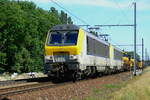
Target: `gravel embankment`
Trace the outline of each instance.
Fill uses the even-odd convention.
[[[93,89],[97,88],[98,89],[103,87],[103,85],[108,84],[113,84],[117,83],[130,79],[129,72],[123,72],[125,73],[113,74],[115,75],[104,76],[99,78],[93,79],[77,82],[73,84],[68,84],[66,85],[53,88],[46,89],[37,91],[30,92],[18,95],[13,96],[6,98],[9,100],[81,100],[89,96],[92,96],[93,94]]]

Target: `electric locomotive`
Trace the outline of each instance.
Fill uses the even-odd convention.
[[[97,74],[102,74],[100,73],[106,74],[118,71],[122,71],[124,69],[123,66],[123,60],[122,62],[123,53],[121,50],[113,46],[109,43],[86,31],[79,27],[80,26],[66,24],[68,25],[57,25],[52,28],[48,33],[47,38],[45,44],[45,72],[49,77],[54,78],[67,78],[80,79],[83,77],[93,76]]]

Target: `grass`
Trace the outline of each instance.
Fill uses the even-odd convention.
[[[119,84],[108,84],[104,85],[105,88],[112,89],[117,89],[121,88],[121,85]]]
[[[90,97],[88,97],[83,100],[97,100],[97,99]]]
[[[101,94],[103,91],[101,89],[95,88],[94,87],[93,92],[96,94]]]
[[[118,91],[112,94],[113,96],[111,100],[150,100],[150,68],[148,68],[150,67],[146,68],[144,73],[140,76],[136,76],[134,79],[129,82],[131,84],[127,84],[127,86],[122,88]]]
[[[122,84],[118,83],[119,84],[115,83],[117,84],[106,84],[102,86],[104,87],[98,88],[93,88],[93,91],[92,91],[94,95],[92,97],[90,96],[91,97],[87,97],[83,100],[109,100],[109,99],[111,95],[110,94],[115,91],[119,89],[123,86],[125,85],[121,83]]]
[[[101,88],[94,88],[93,90],[93,94],[95,94],[95,95],[88,97],[82,100],[150,100],[150,67],[147,67],[144,71],[144,73],[142,75],[131,78],[133,79],[131,80],[116,84],[106,84]]]

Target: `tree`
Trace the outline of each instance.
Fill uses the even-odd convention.
[[[43,60],[44,48],[44,44],[48,30],[53,26],[57,24],[61,24],[64,23],[65,25],[67,19],[67,15],[66,13],[62,11],[62,14],[57,11],[53,6],[50,10],[51,11],[46,11],[40,8],[36,7],[36,5],[32,2],[25,1],[21,1],[18,3],[17,1],[7,0],[0,0],[0,73],[7,71],[8,72],[17,72],[21,73],[23,72],[38,71],[42,71],[43,69]],[[71,23],[71,17],[69,20],[70,20]]]
[[[60,18],[60,22],[61,20],[62,24],[73,24],[72,19],[71,21],[71,17],[68,17],[67,13],[66,13],[63,11],[61,11]]]
[[[68,17],[68,22],[67,20],[68,24],[73,24],[73,22],[71,18],[72,17]]]

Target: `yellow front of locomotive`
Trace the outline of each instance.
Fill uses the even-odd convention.
[[[58,25],[54,27],[49,31],[46,41],[45,46],[45,69],[46,73],[52,72],[56,72],[60,71],[64,73],[69,70],[76,70],[78,66],[79,62],[79,55],[81,54],[83,42],[84,32],[82,29],[75,25]]]

